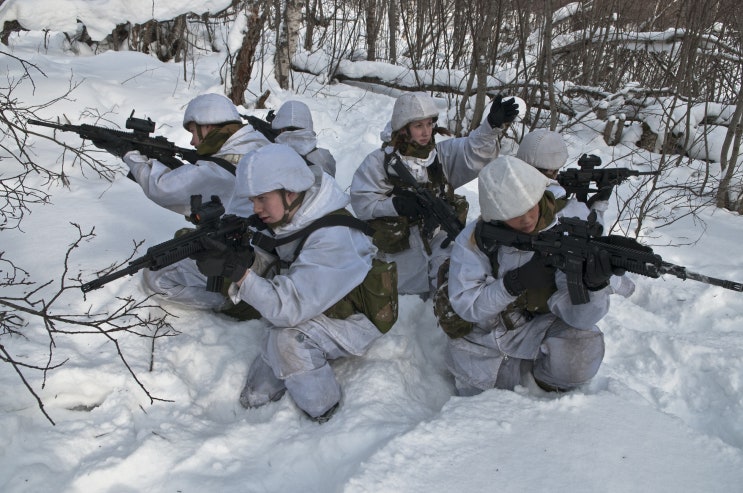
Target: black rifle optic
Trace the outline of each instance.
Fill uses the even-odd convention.
[[[276,137],[280,134],[280,130],[273,129],[271,123],[275,117],[274,110],[270,110],[267,115],[265,120],[252,115],[239,115],[244,119],[256,130],[262,134],[271,142],[275,142]]]
[[[563,170],[557,173],[557,182],[566,190],[567,195],[574,194],[579,201],[586,202],[588,193],[592,193],[606,187],[618,185],[632,176],[658,175],[659,171],[651,171],[643,172],[634,170],[627,168],[596,168],[601,164],[601,160],[598,156],[583,154],[578,161],[579,169],[573,168]],[[590,188],[591,183],[595,183],[597,187],[594,189]]]
[[[144,268],[155,271],[185,259],[203,250],[202,238],[210,238],[228,245],[236,245],[242,243],[244,234],[252,234],[249,229],[254,223],[255,219],[223,214],[225,210],[218,196],[212,196],[209,202],[202,204],[201,195],[195,195],[191,197],[191,210],[190,221],[198,226],[194,230],[149,248],[144,255],[131,261],[127,267],[100,277],[90,282],[80,285],[84,293],[97,289],[110,282],[125,276],[134,274]],[[209,277],[207,281],[207,291],[219,292],[222,286],[223,278],[219,277]]]
[[[429,213],[438,225],[447,233],[447,237],[442,244],[444,248],[457,237],[464,227],[452,206],[442,199],[434,194],[419,183],[396,155],[393,155],[390,159],[390,164],[397,174],[400,179],[413,188],[415,197],[418,201]]]
[[[125,127],[133,132],[111,129],[104,127],[86,124],[79,125],[67,124],[60,124],[32,119],[27,120],[29,124],[47,127],[66,132],[72,132],[77,134],[83,139],[101,142],[105,142],[117,139],[125,141],[133,150],[137,150],[142,154],[156,159],[172,169],[178,168],[184,164],[177,156],[191,163],[201,160],[211,161],[235,175],[235,165],[226,160],[215,156],[200,155],[193,149],[178,147],[172,142],[161,136],[152,137],[149,134],[155,131],[155,122],[150,119],[134,118],[134,109],[125,122]]]
[[[688,271],[685,267],[666,262],[650,248],[633,239],[618,235],[600,236],[602,228],[596,221],[596,214],[593,210],[586,221],[576,218],[560,218],[556,227],[533,234],[517,232],[500,223],[488,223],[481,221],[477,227],[477,235],[482,241],[485,253],[490,252],[499,245],[511,246],[520,250],[533,251],[545,257],[546,263],[565,272],[567,279],[570,298],[573,304],[583,304],[589,301],[589,293],[583,281],[584,264],[589,255],[604,251],[609,253],[612,267],[648,277],[657,278],[665,274],[670,274],[684,280],[690,279],[736,291],[743,292],[743,284],[737,282],[715,278]]]

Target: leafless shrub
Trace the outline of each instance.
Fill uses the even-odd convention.
[[[61,274],[58,279],[39,282],[32,279],[27,271],[8,256],[8,249],[0,251],[0,363],[9,365],[18,376],[20,384],[33,396],[45,417],[54,424],[37,389],[37,373],[41,374],[41,389],[45,384],[48,373],[67,363],[66,357],[59,357],[55,351],[61,338],[69,338],[86,334],[101,336],[115,346],[120,361],[130,376],[151,401],[162,400],[152,395],[140,380],[121,347],[122,338],[142,337],[151,339],[150,369],[154,355],[154,340],[176,334],[169,321],[170,314],[147,298],[138,299],[133,296],[121,297],[101,311],[94,311],[89,307],[81,312],[70,311],[69,293],[81,287],[80,273],[71,274],[68,262],[80,244],[93,238],[93,230],[84,233],[74,222],[78,237],[66,250]],[[93,178],[111,181],[120,172],[96,159],[86,148],[73,148],[62,141],[34,131],[26,120],[36,117],[36,112],[68,97],[76,86],[72,83],[63,95],[38,105],[26,105],[15,97],[14,92],[21,83],[33,84],[33,76],[44,76],[36,66],[12,55],[1,54],[17,61],[24,68],[23,75],[19,80],[8,80],[6,85],[0,88],[0,158],[3,164],[3,172],[0,176],[0,233],[13,229],[20,231],[24,215],[50,201],[49,189],[54,186],[65,188],[68,184],[68,167],[77,166],[83,174],[91,173]],[[39,164],[34,153],[35,138],[51,140],[62,147],[62,154],[52,166]],[[19,353],[16,349],[19,340],[33,340],[38,352],[32,355]],[[114,271],[128,260],[109,267],[105,272]]]

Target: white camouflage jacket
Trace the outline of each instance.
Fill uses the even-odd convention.
[[[191,195],[201,195],[206,202],[213,195],[219,196],[224,204],[228,204],[232,196],[235,182],[235,176],[214,162],[206,160],[200,160],[193,164],[187,163],[175,169],[171,169],[156,159],[151,159],[134,150],[123,156],[124,162],[128,165],[132,174],[148,198],[159,205],[176,213],[188,216],[191,212],[190,201]],[[240,157],[270,142],[250,125],[245,125],[228,139],[216,155],[237,165]],[[253,211],[242,211],[246,216]]]
[[[259,310],[262,316],[276,327],[294,327],[321,314],[341,299],[363,281],[371,267],[372,257],[377,252],[369,237],[358,230],[343,226],[324,227],[309,234],[298,256],[287,269],[268,279],[250,272],[240,286],[233,284],[230,289],[230,295],[236,304],[242,299]],[[306,194],[302,204],[289,224],[279,227],[274,231],[277,238],[285,237],[305,227],[313,221],[339,209],[347,207],[349,199],[333,178],[326,173],[318,174],[315,184]],[[274,261],[275,257],[256,247],[256,260],[251,270],[259,271]],[[299,239],[277,248],[280,260],[291,261]]]
[[[448,181],[455,189],[476,178],[480,170],[498,155],[500,148],[498,138],[502,132],[500,128],[493,129],[485,122],[466,137],[448,139],[437,143],[435,149],[444,174]],[[381,217],[398,215],[392,203],[391,191],[393,187],[387,178],[387,173],[384,168],[385,154],[392,151],[388,148],[374,150],[363,161],[353,176],[350,190],[352,206],[358,218],[366,220]],[[402,157],[403,162],[411,169],[411,173],[423,184],[427,181],[425,172],[412,158]]]
[[[503,275],[529,261],[534,253],[505,246],[498,247],[498,276],[494,278],[489,257],[479,249],[473,237],[477,221],[473,221],[458,235],[452,250],[449,274],[449,296],[452,307],[460,317],[476,324],[480,333],[494,331],[501,351],[510,356],[526,359],[535,358],[550,321],[545,316],[538,316],[530,321],[522,319],[513,330],[507,330],[500,315],[516,298],[508,293],[503,284]],[[547,300],[550,312],[572,326],[584,330],[592,330],[595,324],[605,316],[609,309],[609,298],[613,290],[609,287],[590,293],[590,302],[580,305],[573,305],[570,301],[565,274],[558,270],[555,278],[558,290]],[[555,225],[559,216],[586,218],[587,213],[585,205],[572,199],[558,214],[550,228]]]

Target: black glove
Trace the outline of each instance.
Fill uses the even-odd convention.
[[[503,279],[505,289],[513,296],[517,296],[528,289],[547,287],[554,283],[555,268],[545,264],[545,258],[540,255],[535,253],[529,261],[521,266],[506,273]]]
[[[606,186],[601,188],[595,193],[586,201],[586,205],[590,208],[592,208],[596,201],[608,201],[610,198],[613,190],[613,186]]]
[[[135,149],[132,144],[116,136],[106,136],[105,141],[104,139],[92,141],[93,145],[101,149],[105,150],[111,154],[121,158],[128,152]]]
[[[597,291],[604,288],[609,285],[609,280],[615,273],[611,265],[611,258],[609,253],[603,249],[598,251],[589,253],[584,263],[584,267],[583,280],[586,287],[591,291]]]
[[[202,242],[203,250],[193,254],[190,258],[194,259],[200,272],[208,277],[213,277],[220,276],[228,278],[234,281],[240,280],[244,275],[248,268],[252,266],[254,259],[254,251],[250,245],[239,245],[237,249],[229,247],[225,244],[207,237],[203,237]]]
[[[426,216],[426,209],[420,205],[416,198],[407,196],[394,196],[392,199],[393,205],[398,215],[407,217],[414,220],[421,216]]]
[[[518,105],[514,98],[504,101],[502,95],[497,95],[494,99],[491,105],[487,120],[492,128],[500,127],[513,121],[518,114]]]

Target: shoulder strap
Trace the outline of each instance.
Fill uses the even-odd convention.
[[[236,173],[236,165],[226,159],[219,157],[211,155],[199,155],[196,151],[192,151],[187,153],[185,152],[181,155],[185,160],[193,164],[200,160],[209,161],[213,162],[233,175],[237,174]]]
[[[383,167],[388,179],[393,185],[392,195],[396,195],[405,194],[404,190],[417,186],[429,189],[440,197],[450,197],[453,193],[453,189],[450,185],[445,175],[437,153],[433,161],[426,169],[428,179],[428,183],[420,183],[416,182],[412,175],[406,168],[399,156],[395,156],[394,152],[389,154],[385,154]],[[390,175],[389,170],[390,166],[399,174],[396,176]],[[406,173],[409,176],[399,176]]]
[[[373,236],[374,230],[368,223],[353,216],[345,209],[339,209],[328,214],[314,221],[304,228],[293,233],[285,237],[278,239],[262,233],[254,233],[252,240],[252,244],[266,251],[273,252],[279,246],[290,243],[300,238],[301,240],[294,252],[294,258],[297,257],[307,238],[311,233],[323,227],[344,226],[356,229],[369,236]]]
[[[497,252],[498,248],[497,242],[493,241],[489,242],[486,244],[482,236],[482,230],[486,223],[481,219],[479,219],[474,231],[474,238],[477,246],[488,258],[490,262],[493,276],[497,278],[498,274],[499,265]]]

